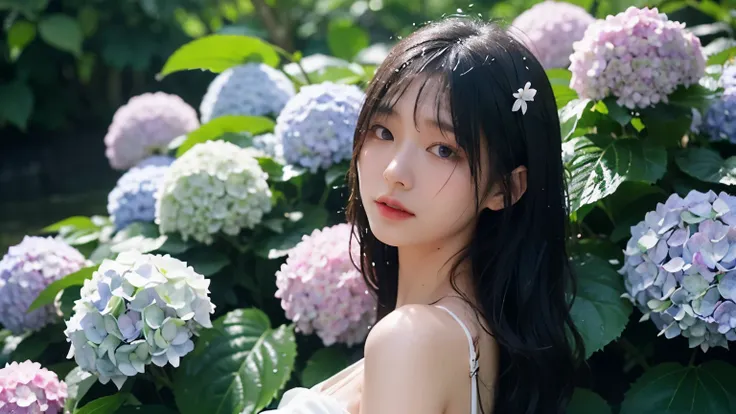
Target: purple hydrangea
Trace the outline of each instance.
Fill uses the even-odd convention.
[[[720,78],[719,82],[721,87],[726,90],[736,87],[736,62],[732,61],[724,65]]]
[[[119,108],[114,115],[113,120],[104,139],[106,146],[106,155],[112,168],[119,170],[127,170],[151,155],[165,152],[169,143],[175,138],[190,132],[199,127],[199,123],[196,111],[178,96],[162,92],[140,94],[131,98],[127,103]]]
[[[649,107],[661,102],[668,102],[668,97],[677,87],[695,85],[705,73],[705,58],[698,37],[685,30],[685,24],[668,20],[666,15],[656,9],[629,7],[626,11],[591,24],[580,41],[573,43],[574,53],[570,56],[572,76],[570,86],[577,91],[580,97],[598,100],[611,96],[615,97],[619,105],[632,109]]]
[[[115,187],[108,195],[107,209],[113,223],[118,230],[123,228],[134,222],[153,222],[155,218],[155,196],[163,180],[164,174],[174,159],[167,156],[167,164],[158,156],[156,160],[144,161],[121,176]]]
[[[364,93],[356,86],[327,82],[303,87],[286,105],[276,120],[275,135],[283,145],[284,157],[287,163],[298,165],[314,172],[321,168],[325,169],[340,162],[351,158],[353,137],[358,117],[364,98]]]
[[[522,32],[520,38],[537,58],[545,68],[568,68],[570,61],[570,56],[573,51],[573,43],[581,39],[586,29],[596,19],[584,9],[570,3],[547,0],[536,4],[519,15],[512,21],[512,26]]]
[[[712,191],[704,193],[693,190],[684,199],[675,193],[663,203],[658,203],[656,209],[647,213],[643,221],[631,227],[631,237],[624,251],[625,263],[619,271],[624,277],[627,294],[623,295],[638,307],[645,316],[641,320],[651,319],[668,339],[680,335],[688,338],[690,348],[700,346],[703,352],[714,346],[728,347],[727,342],[736,340],[736,241],[736,198],[723,192],[717,195]]]
[[[28,360],[19,363],[15,362],[6,364],[4,368],[0,369],[0,413],[17,414],[54,414],[62,411],[65,401],[68,396],[66,383],[59,380],[55,373],[44,368],[38,363]]]
[[[286,103],[295,93],[294,85],[284,73],[263,63],[247,63],[226,70],[221,73],[211,82],[200,105],[201,121],[205,123],[220,116],[229,115],[276,116],[282,110]]]
[[[27,331],[35,331],[60,318],[59,303],[49,304],[26,314],[28,308],[42,290],[55,281],[86,266],[87,262],[81,253],[61,240],[49,237],[25,236],[19,244],[11,246],[0,262],[0,324],[15,334]]]
[[[705,114],[702,129],[712,141],[717,141],[726,140],[736,144],[736,88],[729,88],[720,97],[711,104]]]
[[[295,322],[297,331],[307,334],[315,332],[322,340],[326,347],[338,342],[350,345],[363,341],[374,318],[376,302],[368,290],[362,277],[351,261],[351,254],[354,259],[359,258],[358,245],[354,238],[352,245],[352,252],[349,251],[349,241],[351,237],[351,226],[347,224],[340,224],[330,227],[314,230],[311,234],[303,237],[301,242],[290,251],[285,262],[276,274],[277,290],[274,297],[279,298],[288,318]]]

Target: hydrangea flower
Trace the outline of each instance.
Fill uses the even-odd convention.
[[[276,116],[283,108],[288,100],[295,95],[295,88],[290,79],[282,72],[262,63],[247,63],[222,71],[210,84],[200,105],[200,110],[202,123],[206,123],[215,118],[225,115],[241,115],[264,116],[269,115]]]
[[[146,93],[133,97],[116,111],[104,140],[106,147],[106,155],[112,168],[119,170],[127,170],[152,154],[165,152],[168,145],[174,138],[190,132],[199,127],[199,123],[196,111],[178,96],[162,92]]]
[[[666,15],[658,12],[656,8],[637,8],[632,6],[625,11],[590,24],[581,40],[573,44],[574,51],[570,58],[572,75],[570,85],[581,97],[599,100],[609,96],[615,97],[619,105],[632,109],[649,107],[661,102],[668,102],[668,97],[679,85],[689,86],[697,83],[705,72],[705,58],[698,37],[685,30],[685,24],[668,20]]]
[[[68,396],[66,383],[59,380],[55,372],[45,369],[38,363],[28,360],[19,363],[15,362],[6,364],[4,368],[0,369],[0,413],[27,414],[45,413],[49,414],[58,413],[63,410],[65,401]]]
[[[284,156],[287,163],[301,166],[314,172],[320,168],[325,169],[351,157],[354,131],[365,94],[356,86],[325,82],[303,87],[285,106],[276,121],[275,134],[283,145]]]
[[[135,251],[122,252],[115,260],[105,259],[90,280],[86,280],[80,291],[80,298],[75,302],[72,317],[66,323],[65,335],[71,344],[67,358],[74,358],[81,369],[96,375],[101,383],[105,384],[112,380],[119,390],[128,378],[145,371],[145,366],[151,363],[163,368],[167,363],[178,368],[181,359],[195,348],[191,338],[201,329],[212,327],[210,316],[216,309],[209,296],[209,281],[184,262],[166,255],[141,254]]]
[[[214,242],[213,235],[222,232],[228,235],[236,235],[244,228],[252,228],[262,220],[263,215],[271,211],[271,193],[267,181],[267,174],[263,171],[251,152],[226,141],[208,141],[196,145],[175,161],[169,168],[160,187],[156,202],[156,221],[162,234],[179,232],[185,241],[191,238],[206,245]]]
[[[122,175],[113,189],[108,196],[107,210],[116,229],[121,229],[134,222],[153,222],[155,218],[155,196],[163,180],[164,174],[174,159],[166,156],[166,161],[160,156],[153,160],[145,160]]]
[[[276,160],[283,160],[283,146],[280,140],[272,133],[267,133],[253,137],[252,146],[256,149]]]
[[[51,283],[86,266],[86,259],[79,251],[60,240],[50,237],[25,236],[19,244],[11,246],[0,262],[0,324],[15,334],[38,330],[60,318],[59,304],[55,303],[44,306],[26,314],[28,308],[41,292]]]
[[[638,307],[645,316],[641,320],[651,319],[668,339],[680,335],[688,338],[690,348],[700,346],[703,351],[716,346],[728,348],[727,341],[736,340],[736,244],[736,197],[723,192],[717,195],[712,191],[703,193],[693,190],[684,199],[675,193],[663,203],[658,203],[656,209],[647,213],[643,221],[631,227],[631,237],[625,249],[625,264],[619,271],[624,277],[627,294],[623,295]]]
[[[359,257],[357,241],[353,240],[351,253],[349,246],[352,227],[348,224],[339,224],[334,226],[315,230],[309,235],[303,236],[302,241],[291,249],[284,264],[276,274],[277,290],[274,297],[281,299],[281,305],[289,319],[295,322],[297,331],[307,334],[316,333],[327,347],[339,341],[350,346],[364,340],[374,319],[376,301],[368,290],[362,277],[351,261],[351,254],[354,259]]]
[[[732,61],[725,64],[721,73],[719,81],[720,85],[723,89],[728,90],[736,87],[736,62]]]
[[[584,9],[578,6],[565,2],[546,0],[531,7],[516,17],[511,25],[522,32],[520,38],[537,58],[545,68],[568,68],[570,61],[570,56],[573,51],[573,43],[582,39],[586,29],[596,19]]]
[[[705,114],[702,129],[709,137],[713,141],[727,140],[736,144],[736,88],[732,88],[727,90],[716,100],[710,105]]]

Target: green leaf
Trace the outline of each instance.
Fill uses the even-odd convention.
[[[269,175],[268,180],[276,182],[287,182],[294,178],[302,176],[306,171],[306,169],[289,164],[283,165],[268,157],[257,157],[260,167]]]
[[[567,103],[564,107],[559,110],[559,115],[561,126],[561,134],[563,142],[567,141],[572,135],[577,127],[578,123],[585,113],[588,110],[592,103],[591,99],[573,99]]]
[[[48,44],[55,47],[60,50],[72,53],[75,56],[80,56],[82,47],[83,35],[82,29],[74,18],[64,14],[56,13],[44,17],[38,24],[38,29],[40,37]]]
[[[614,139],[604,136],[574,137],[574,156],[570,168],[572,175],[569,186],[572,212],[584,205],[593,203],[613,193],[624,180],[654,183],[663,176],[666,171],[667,152],[662,147],[637,139],[630,138]]]
[[[81,216],[74,216],[62,220],[45,227],[40,231],[49,233],[52,232],[59,232],[66,228],[73,229],[97,229],[98,227],[89,217]]]
[[[312,355],[307,362],[301,374],[301,384],[305,387],[312,387],[341,371],[349,365],[349,361],[346,355],[340,350],[336,348],[321,348]]]
[[[611,414],[611,408],[604,399],[594,392],[587,389],[580,388],[576,388],[571,401],[567,409],[567,414],[589,414],[593,413],[598,414]]]
[[[12,61],[16,60],[22,51],[29,43],[35,39],[36,35],[36,27],[33,23],[23,20],[16,20],[8,31],[7,38],[8,47],[9,47]]]
[[[175,401],[182,414],[198,414],[206,412],[211,414],[256,413],[265,408],[290,377],[296,356],[296,348],[293,327],[284,325],[273,330],[267,315],[256,308],[233,310],[216,320],[213,328],[202,332],[193,352],[182,360],[182,365],[175,371],[174,386]]]
[[[15,126],[22,131],[25,132],[27,128],[27,123],[33,109],[34,103],[34,96],[32,91],[27,84],[19,80],[15,80],[9,83],[0,84],[0,122],[6,121]]]
[[[93,35],[96,31],[98,26],[99,20],[99,15],[98,10],[91,6],[84,6],[78,11],[77,18],[79,22],[82,32],[84,36],[89,37]]]
[[[63,319],[66,320],[70,319],[73,313],[74,302],[81,298],[81,285],[77,285],[75,286],[71,286],[64,289],[61,294],[60,301],[60,310],[63,316]]]
[[[728,185],[736,185],[736,156],[732,156],[724,160],[718,152],[705,148],[688,148],[679,152],[675,158],[676,163],[681,170],[687,174],[702,181]]]
[[[325,226],[329,217],[329,213],[323,207],[310,205],[302,205],[297,210],[286,214],[292,219],[285,224],[283,233],[275,234],[268,238],[265,243],[261,242],[256,247],[256,254],[264,258],[273,259],[286,256],[289,250],[298,244],[304,235],[310,234],[313,230],[321,228]]]
[[[18,11],[19,12],[29,19],[34,19],[43,11],[47,8],[49,0],[0,0],[0,10]]]
[[[64,380],[67,385],[67,392],[68,396],[65,401],[64,412],[75,412],[76,409],[79,403],[92,386],[97,382],[97,377],[90,373],[85,371],[78,367],[76,367],[67,374]]]
[[[621,125],[626,125],[632,120],[632,115],[630,111],[626,108],[622,107],[617,103],[615,98],[609,97],[602,101],[606,108],[606,113],[614,120]]]
[[[65,276],[61,279],[54,281],[41,292],[28,308],[27,312],[30,312],[42,306],[52,303],[55,299],[57,294],[62,290],[68,287],[78,285],[83,285],[84,281],[91,278],[94,271],[96,271],[99,265],[94,265],[92,266],[83,268],[78,271]]]
[[[75,414],[95,414],[114,413],[126,400],[130,394],[128,393],[117,393],[115,394],[96,399],[86,404],[75,412]]]
[[[275,68],[279,62],[279,57],[274,47],[270,44],[256,37],[232,35],[210,35],[192,41],[182,46],[171,55],[156,78],[161,79],[169,74],[179,71],[197,69],[208,70],[215,73],[219,73],[231,67],[250,61],[260,61]]]
[[[703,113],[707,110],[711,102],[716,96],[717,93],[699,84],[695,84],[688,87],[680,86],[674,92],[668,96],[669,106],[678,106],[689,111],[694,108]],[[663,104],[658,104],[657,107],[664,106]]]
[[[189,251],[182,259],[189,265],[193,267],[196,272],[206,276],[210,276],[216,273],[229,264],[230,264],[230,260],[228,256],[221,252],[212,248],[201,248],[199,249]]]
[[[731,46],[709,56],[707,61],[707,65],[722,65],[726,63],[730,59],[736,56],[736,46]]]
[[[177,157],[181,157],[183,154],[197,144],[211,140],[215,140],[227,133],[239,133],[246,132],[253,135],[257,135],[272,131],[275,125],[274,121],[266,117],[255,116],[227,115],[213,119],[187,135],[186,140],[181,144],[177,150]]]
[[[329,186],[336,182],[336,181],[340,180],[340,184],[344,184],[349,166],[345,163],[342,163],[331,166],[326,172],[325,175],[325,184]]]
[[[177,414],[177,412],[166,406],[162,405],[151,405],[147,404],[145,405],[125,405],[119,408],[114,414]]]
[[[196,245],[196,242],[191,239],[187,241],[183,241],[180,235],[174,233],[172,234],[168,234],[166,240],[162,246],[160,246],[158,250],[163,253],[166,253],[174,255],[180,254],[185,252]]]
[[[294,62],[287,64],[283,67],[283,71],[290,77],[303,84],[308,83],[303,73],[306,72],[310,83],[318,83],[329,81],[340,83],[354,83],[365,78],[367,74],[364,67],[356,63],[352,63],[346,60],[321,54],[314,54],[302,59],[299,63]]]
[[[354,24],[350,19],[332,19],[328,25],[327,38],[328,46],[333,55],[339,58],[350,60],[354,59],[357,54],[363,49],[369,46],[370,40],[367,32]]]
[[[584,341],[586,349],[586,358],[602,348],[621,334],[625,327],[632,310],[632,304],[620,297],[625,291],[622,277],[617,272],[606,260],[588,253],[574,256],[573,261],[573,266],[578,279],[578,291],[571,310],[571,316]]]
[[[156,250],[163,246],[167,239],[167,235],[160,235],[156,224],[145,222],[134,222],[118,232],[111,241],[110,251],[114,253],[119,253],[124,251],[133,250],[143,253],[148,253]]]
[[[692,109],[679,106],[659,103],[656,107],[644,109],[640,111],[640,118],[645,126],[646,136],[646,140],[663,145],[667,148],[673,148],[679,146],[683,136],[689,132],[692,121]]]
[[[631,387],[625,396],[621,408],[621,414],[662,413],[672,414],[729,413],[736,413],[736,382],[732,379],[736,377],[736,368],[724,361],[714,360],[695,367],[688,367],[672,362],[665,363],[653,367],[644,372]]]

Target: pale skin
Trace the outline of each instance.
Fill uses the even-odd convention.
[[[492,392],[496,378],[498,351],[496,343],[470,306],[461,299],[450,283],[450,269],[455,254],[470,242],[476,224],[475,191],[467,159],[455,142],[449,111],[444,107],[439,118],[447,128],[437,126],[434,98],[438,92],[437,84],[431,79],[422,91],[415,123],[414,106],[421,82],[414,82],[390,111],[382,111],[372,121],[358,160],[360,195],[373,233],[383,242],[398,248],[399,264],[399,281],[396,309],[376,324],[366,340],[364,361],[351,372],[343,372],[319,385],[318,389],[347,402],[351,414],[469,414],[471,409],[471,386],[468,343],[460,325],[446,312],[429,304],[443,305],[460,317],[472,333],[479,356],[479,397],[484,413],[492,413]],[[375,198],[388,196],[401,202],[415,216],[403,221],[390,220],[379,213]],[[459,290],[473,301],[475,297],[467,263],[463,263],[455,280]],[[526,191],[526,169],[520,166],[511,175],[513,203]],[[486,208],[497,210],[503,208],[503,196],[495,185],[483,199],[479,210]],[[489,161],[484,153],[482,162],[485,167]],[[487,181],[485,177],[480,186],[485,189]]]

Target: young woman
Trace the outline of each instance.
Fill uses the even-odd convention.
[[[357,125],[349,179],[351,190],[347,214],[360,245],[362,274],[378,299],[378,320],[367,337],[363,359],[311,389],[299,388],[286,392],[275,414],[455,414],[482,413],[513,414],[564,413],[573,389],[575,372],[583,359],[582,340],[570,318],[569,309],[574,286],[565,246],[567,214],[562,165],[560,127],[552,88],[541,65],[520,42],[499,26],[467,18],[449,18],[424,27],[395,45],[371,82]]]

